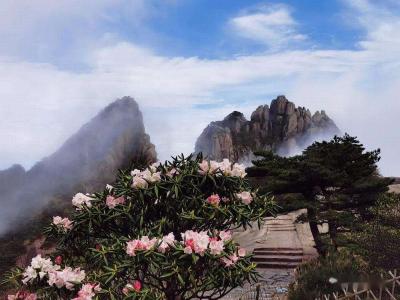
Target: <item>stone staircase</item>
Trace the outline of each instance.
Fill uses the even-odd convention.
[[[303,250],[295,227],[293,218],[286,215],[275,218],[267,218],[264,224],[266,231],[266,236],[264,240],[257,242],[261,245],[254,248],[252,261],[256,263],[258,269],[295,269],[303,260]]]

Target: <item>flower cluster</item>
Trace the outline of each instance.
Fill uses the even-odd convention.
[[[50,273],[55,272],[60,269],[60,266],[56,265],[54,265],[50,258],[42,258],[40,254],[33,258],[32,259],[31,264],[25,270],[23,274],[23,278],[22,283],[26,284],[33,281],[34,280],[39,276],[40,280],[41,279]]]
[[[209,204],[214,205],[218,205],[220,203],[221,199],[219,195],[217,194],[213,194],[209,196],[206,200]]]
[[[118,205],[123,205],[125,203],[125,199],[124,196],[123,196],[116,198],[110,195],[109,194],[106,198],[106,205],[111,209],[115,208]]]
[[[234,265],[239,259],[240,258],[245,256],[246,254],[246,252],[244,248],[240,248],[239,250],[238,248],[237,254],[235,253],[227,257],[225,257],[221,258],[221,262],[227,267],[230,267]]]
[[[125,295],[128,295],[130,291],[140,292],[142,288],[142,285],[140,281],[138,280],[136,280],[132,282],[134,283],[130,283],[126,284],[122,291]]]
[[[42,258],[40,254],[33,258],[30,265],[25,270],[23,274],[23,278],[22,282],[25,284],[32,282],[39,277],[40,280],[47,276],[48,276],[48,284],[51,286],[55,285],[58,289],[59,288],[65,287],[70,290],[74,288],[74,285],[83,281],[85,277],[85,271],[78,268],[74,269],[67,267],[62,270],[59,265],[55,264],[48,258]]]
[[[132,180],[132,188],[138,189],[143,188],[147,188],[149,183],[152,183],[157,182],[161,180],[161,172],[157,172],[157,168],[158,164],[156,163],[154,164],[153,164],[148,168],[143,171],[136,169],[131,172]]]
[[[217,194],[213,194],[208,197],[207,196],[206,202],[212,205],[217,206],[218,206],[221,201],[225,203],[228,202],[229,202],[229,198],[225,197],[221,197]],[[252,202],[253,198],[252,194],[251,193],[247,191],[244,191],[240,193],[235,194],[237,195],[235,196],[245,204],[248,205]]]
[[[148,239],[150,238],[147,236],[143,236],[140,240],[138,239],[130,241],[127,242],[127,247],[126,251],[128,255],[132,256],[136,256],[136,251],[147,250],[149,250],[154,247],[154,245],[158,242],[157,238]]]
[[[82,193],[78,193],[73,197],[72,202],[73,206],[75,206],[77,210],[81,210],[83,207],[83,205],[85,205],[90,208],[92,206],[91,201],[94,200],[90,197]]]
[[[232,239],[230,231],[221,231],[217,237],[210,237],[207,232],[203,231],[199,232],[189,230],[181,234],[182,240],[181,242],[184,246],[184,252],[187,254],[195,253],[200,255],[204,255],[205,251],[210,250],[210,253],[214,255],[220,255],[224,250],[224,243]],[[153,248],[158,244],[158,252],[164,253],[177,242],[173,233],[172,232],[160,239],[156,238],[151,239],[147,236],[144,236],[139,239],[132,240],[127,242],[126,253],[131,256],[136,256],[137,251],[149,250]]]
[[[237,193],[236,195],[243,203],[248,205],[249,204],[252,202],[253,198],[250,192],[244,191],[240,193]]]
[[[7,300],[37,300],[37,295],[34,293],[30,293],[26,291],[19,291],[14,295],[8,295]]]
[[[168,235],[164,236],[161,240],[161,242],[159,246],[158,245],[158,249],[161,253],[165,253],[170,247],[174,245],[175,241],[175,237],[173,233],[169,233]]]
[[[61,288],[65,286],[68,290],[72,290],[73,289],[75,284],[81,283],[85,278],[85,271],[78,268],[72,269],[71,267],[67,267],[62,270],[51,272],[49,273],[49,277],[48,284],[51,286],[55,285],[57,288]]]
[[[203,160],[199,165],[200,170],[199,171],[200,174],[204,175],[208,173],[211,174],[215,173],[220,170],[223,174],[227,176],[240,177],[242,178],[246,176],[245,167],[244,165],[236,163],[232,164],[228,159],[225,159],[221,162]]]
[[[182,239],[182,244],[185,246],[184,251],[187,254],[195,253],[200,255],[204,255],[205,251],[209,248],[211,254],[216,255],[221,254],[224,249],[224,243],[231,239],[231,233],[227,231],[222,231],[219,233],[219,237],[210,237],[206,231],[196,232],[188,229],[185,233],[181,233]]]
[[[53,224],[59,228],[60,228],[65,231],[70,230],[72,227],[73,222],[67,218],[61,218],[60,216],[57,216],[53,217]]]
[[[96,293],[101,291],[101,288],[99,284],[98,284],[86,283],[88,284],[84,284],[79,291],[77,297],[76,297],[71,300],[92,300]]]

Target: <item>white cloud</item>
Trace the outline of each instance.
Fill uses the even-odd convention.
[[[400,92],[399,65],[396,53],[400,53],[399,38],[396,32],[400,32],[399,17],[385,10],[386,17],[382,19],[382,11],[351,6],[351,12],[366,31],[366,38],[360,41],[358,50],[297,50],[242,56],[230,59],[202,59],[195,57],[166,57],[128,42],[120,41],[111,46],[98,47],[87,53],[88,71],[78,73],[57,68],[50,64],[27,63],[3,57],[0,61],[0,140],[5,141],[0,148],[0,169],[18,161],[28,165],[50,153],[99,110],[114,99],[126,95],[132,95],[137,99],[144,114],[146,127],[163,159],[180,152],[188,153],[193,150],[195,139],[210,121],[221,119],[232,110],[239,110],[248,114],[259,104],[270,102],[269,96],[258,102],[260,95],[285,94],[298,105],[307,106],[312,110],[325,109],[343,130],[358,136],[370,148],[382,147],[382,170],[387,176],[400,174],[399,164],[395,164],[400,147],[399,136],[394,129],[400,110],[400,102],[396,100]],[[232,102],[229,90],[234,90],[235,98],[241,100],[240,106]],[[195,109],[195,104],[217,104],[207,109]],[[387,37],[380,33],[384,28],[390,28],[391,36]],[[372,21],[376,26],[366,26]]]
[[[279,48],[295,42],[303,41],[307,39],[306,35],[302,34],[297,31],[297,24],[291,15],[290,9],[287,6],[279,5],[260,6],[255,12],[248,13],[248,12],[240,16],[233,18],[230,22],[233,29],[240,36],[260,42],[267,45],[272,48]]]

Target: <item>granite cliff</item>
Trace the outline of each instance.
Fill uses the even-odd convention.
[[[0,202],[3,208],[0,212],[0,234],[5,232],[17,218],[19,221],[40,211],[51,199],[66,199],[70,200],[72,195],[79,191],[84,192],[92,192],[114,181],[118,169],[130,168],[133,161],[139,161],[143,163],[150,163],[156,161],[156,153],[155,148],[145,130],[142,115],[136,102],[131,97],[123,97],[109,105],[66,141],[56,152],[37,163],[30,170],[26,171],[19,165],[15,165],[8,169],[0,172]]]
[[[252,113],[250,121],[246,119],[242,113],[235,111],[224,118],[224,120],[210,123],[203,131],[197,140],[195,147],[195,153],[201,152],[206,156],[212,159],[221,160],[224,158],[228,158],[233,161],[247,161],[253,158],[253,152],[259,150],[271,150],[279,153],[283,155],[288,155],[293,153],[302,149],[315,140],[326,137],[330,137],[336,134],[340,133],[339,129],[323,110],[315,112],[312,116],[310,111],[303,107],[296,107],[295,104],[287,100],[285,96],[279,96],[270,103],[270,105],[261,105]]]

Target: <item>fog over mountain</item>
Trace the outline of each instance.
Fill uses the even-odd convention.
[[[54,153],[44,158],[26,172],[21,165],[15,165],[6,170],[0,171],[0,202],[2,206],[0,213],[0,235],[8,230],[16,221],[20,224],[35,216],[51,199],[61,199],[69,202],[74,194],[78,192],[91,192],[104,188],[106,183],[111,183],[116,179],[117,170],[129,168],[134,161],[148,163],[156,161],[157,156],[154,145],[150,142],[150,138],[145,132],[142,115],[136,102],[131,97],[123,97],[107,106],[91,120],[83,126],[73,135]]]

